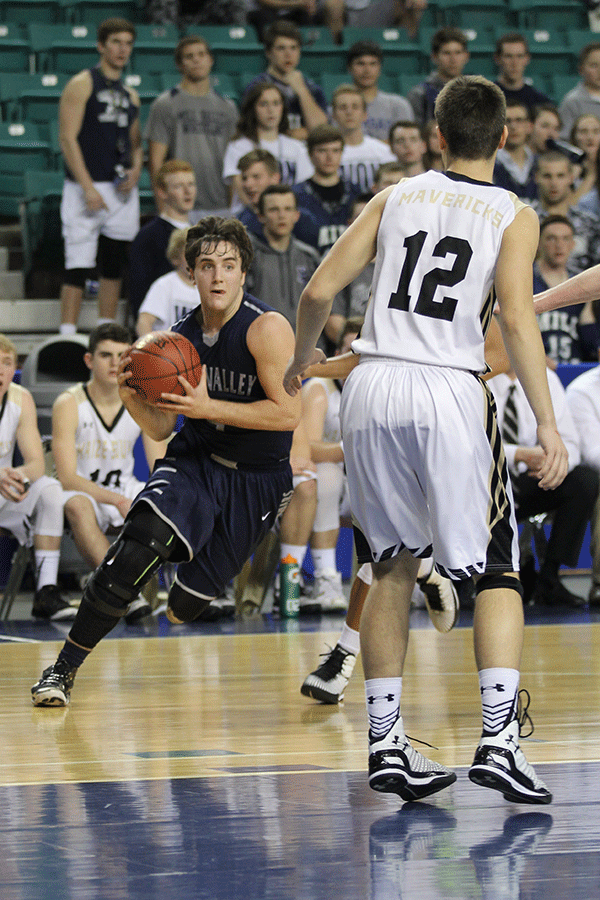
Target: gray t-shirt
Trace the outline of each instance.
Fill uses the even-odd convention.
[[[400,120],[414,121],[414,111],[407,99],[397,94],[379,91],[374,99],[367,104],[367,118],[363,127],[364,133],[381,140],[387,142],[391,125]]]
[[[194,96],[176,87],[159,95],[151,107],[145,131],[146,139],[168,145],[167,159],[181,159],[190,163],[195,171],[197,186],[196,208],[208,210],[222,210],[228,206],[228,191],[222,177],[225,149],[235,130],[238,114],[235,104],[212,90],[204,96]]]

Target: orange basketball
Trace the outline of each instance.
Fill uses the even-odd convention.
[[[199,355],[193,344],[183,335],[175,332],[157,331],[145,335],[133,344],[127,354],[132,358],[126,370],[133,372],[126,383],[149,403],[154,403],[161,399],[161,393],[170,393],[184,396],[185,392],[177,377],[181,374],[194,387],[199,383],[202,367]]]

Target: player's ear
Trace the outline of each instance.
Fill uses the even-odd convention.
[[[92,361],[93,357],[91,353],[89,351],[84,354],[84,361],[87,367],[91,370],[92,368]]]
[[[503,131],[498,147],[498,149],[502,149],[504,147],[508,134],[508,129],[506,125],[505,125],[503,129]]]

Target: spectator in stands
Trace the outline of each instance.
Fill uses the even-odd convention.
[[[336,347],[338,346],[347,320],[357,317],[364,317],[370,297],[374,268],[374,260],[365,267],[358,277],[354,280],[335,297],[328,323],[329,333],[332,339],[331,343]],[[372,193],[362,193],[355,198],[347,224],[348,226],[355,221],[372,197]]]
[[[77,548],[92,570],[99,565],[111,545],[105,534],[111,529],[120,529],[133,499],[144,485],[133,475],[134,463],[133,449],[142,431],[123,406],[118,393],[117,371],[121,355],[131,345],[130,331],[114,322],[97,327],[90,335],[89,348],[84,358],[91,373],[90,380],[85,384],[77,384],[60,394],[53,405],[52,420],[52,449],[58,477],[65,492],[65,511]],[[157,443],[143,433],[142,438],[150,471],[156,460],[164,455],[166,443]],[[139,597],[130,604],[125,620],[131,624],[152,611],[145,598]]]
[[[544,344],[546,355],[556,363],[577,363],[590,360],[597,360],[600,343],[600,334],[590,302],[542,313],[537,317]],[[542,221],[537,259],[534,264],[533,293],[537,294],[566,281],[570,276],[567,265],[575,244],[573,224],[563,215],[550,215]]]
[[[268,186],[280,183],[281,179],[279,165],[272,153],[261,148],[257,148],[248,152],[239,160],[238,167],[240,174],[241,186],[248,203],[237,216],[248,231],[265,241],[263,226],[259,216],[258,202],[261,194]],[[313,244],[316,228],[314,219],[306,210],[299,208],[300,216],[293,230],[294,237],[305,243]]]
[[[435,120],[432,120],[424,126],[423,133],[426,146],[426,150],[423,158],[423,162],[426,170],[432,170],[443,171],[444,169],[439,141],[439,137]]]
[[[296,314],[301,292],[320,262],[320,256],[314,248],[297,240],[292,233],[299,216],[296,196],[290,186],[278,184],[267,187],[260,196],[258,203],[259,215],[264,231],[264,241],[250,233],[254,255],[246,280],[246,289],[255,296],[260,296],[267,303],[285,316],[295,329]]]
[[[398,183],[405,175],[405,169],[399,161],[381,164],[377,169],[372,187],[372,194],[378,193],[385,188]]]
[[[309,130],[327,121],[327,102],[322,89],[313,81],[305,77],[298,67],[300,59],[302,43],[302,34],[299,28],[286,21],[276,22],[267,29],[263,37],[268,66],[266,70],[251,81],[242,99],[243,104],[246,100],[248,93],[257,83],[266,81],[276,85],[282,93],[285,100],[289,133],[293,137],[305,141]]]
[[[427,0],[345,0],[345,5],[347,25],[353,27],[379,27],[398,26],[404,28],[412,39],[416,37],[422,16],[427,7]]]
[[[139,227],[139,198],[137,185],[142,167],[142,145],[139,126],[139,98],[136,92],[124,84],[121,78],[132,51],[136,33],[133,25],[123,18],[110,18],[101,23],[97,32],[100,62],[91,69],[83,70],[69,80],[61,95],[59,111],[60,144],[66,171],[61,207],[61,216],[65,250],[65,274],[61,292],[61,333],[75,333],[85,284],[97,263],[99,272],[98,309],[100,322],[114,319],[121,291],[122,276],[128,262],[128,247]]]
[[[371,189],[377,169],[381,163],[396,161],[395,157],[387,143],[364,134],[364,124],[366,117],[366,102],[362,94],[354,85],[342,84],[334,92],[332,100],[332,118],[341,131],[344,143],[340,167],[342,178],[346,181],[358,185],[361,191],[366,191]]]
[[[551,148],[547,146],[547,140],[557,140],[559,137],[562,123],[556,106],[550,103],[543,103],[533,108],[532,130],[529,139],[529,146],[534,154],[540,154]]]
[[[578,434],[582,462],[598,473],[600,469],[600,366],[596,366],[572,380],[566,389],[567,402]],[[600,603],[600,503],[597,503],[592,522],[592,538],[590,547],[592,558],[592,582],[588,596],[589,607],[598,607]]]
[[[63,495],[59,482],[45,475],[44,453],[37,422],[37,412],[31,392],[13,382],[17,365],[17,352],[13,343],[4,335],[0,333],[0,402],[1,406],[0,427],[0,528],[9,532],[20,544],[34,546],[36,587],[33,602],[32,617],[56,621],[75,618],[76,610],[61,596],[57,583],[63,522]],[[15,466],[15,447],[19,452],[23,461]]]
[[[538,194],[538,199],[530,203],[542,221],[550,215],[563,215],[573,224],[575,245],[567,266],[570,275],[576,274],[600,262],[600,238],[598,218],[586,210],[573,206],[573,165],[565,155],[558,151],[547,151],[538,157],[535,175]]]
[[[228,192],[222,176],[223,162],[226,146],[234,134],[238,115],[235,103],[213,91],[209,77],[215,60],[208,42],[198,34],[181,38],[175,50],[175,63],[183,78],[177,86],[163,93],[152,103],[145,131],[148,142],[148,165],[156,191],[156,177],[163,163],[170,159],[185,160],[191,164],[196,178],[196,203],[193,217],[193,223],[203,216],[225,214],[228,206]],[[157,191],[157,202],[159,211],[161,199]]]
[[[535,155],[528,145],[529,138],[532,130],[532,113],[529,106],[519,101],[507,101],[506,124],[508,133],[504,147],[498,151],[494,171],[494,183],[499,186],[511,191],[524,200],[533,200],[537,195],[536,181],[534,177],[535,163]]]
[[[344,0],[282,0],[249,0],[247,16],[248,22],[255,27],[261,40],[264,39],[265,33],[273,24],[288,23],[297,26],[306,27],[323,23],[328,26],[335,41],[341,43],[342,33],[344,22]]]
[[[389,142],[392,150],[403,169],[406,177],[420,174],[426,171],[424,160],[427,146],[423,138],[421,128],[417,123],[405,120],[401,120],[392,125],[389,132]]]
[[[578,116],[589,113],[600,117],[600,42],[595,41],[590,43],[583,47],[579,54],[578,61],[578,68],[581,78],[575,88],[568,92],[559,104],[559,112],[562,122],[562,136],[568,138],[574,123]]]
[[[361,93],[367,103],[367,115],[364,125],[365,134],[387,142],[391,125],[398,120],[415,119],[412,108],[406,99],[400,95],[381,91],[377,85],[381,74],[383,53],[379,43],[369,40],[362,40],[353,44],[348,51],[346,59],[348,71],[354,84]]]
[[[142,302],[150,287],[156,279],[170,272],[172,267],[166,255],[169,240],[173,232],[178,229],[185,229],[191,224],[190,215],[195,206],[196,190],[195,174],[190,163],[182,160],[173,159],[162,164],[155,177],[154,183],[157,200],[162,212],[143,226],[133,240],[130,251],[129,308],[131,316],[136,319]]]
[[[541,605],[582,607],[586,600],[570,592],[559,578],[560,565],[576,566],[581,550],[587,524],[591,518],[598,493],[599,480],[597,472],[588,466],[580,463],[579,438],[566,402],[565,391],[556,373],[547,369],[548,381],[558,430],[568,450],[569,458],[569,471],[562,484],[554,490],[545,491],[540,488],[535,476],[544,453],[538,443],[535,420],[521,385],[513,371],[496,376],[488,381],[497,405],[498,421],[515,496],[517,522],[545,512],[553,512],[553,518],[549,540],[533,592],[533,602]],[[514,407],[511,418],[506,415],[509,396]]]
[[[279,87],[269,81],[259,81],[245,94],[241,105],[240,116],[233,140],[228,144],[225,154],[223,168],[223,176],[230,184],[232,210],[239,212],[242,205],[248,205],[248,198],[244,196],[238,164],[242,156],[258,146],[269,151],[279,162],[282,183],[293,184],[303,181],[312,175],[313,169],[304,143],[288,135],[288,121],[284,96]]]
[[[300,207],[306,210],[313,220],[313,234],[307,242],[317,249],[321,257],[331,248],[341,233],[346,229],[351,213],[352,205],[360,190],[358,186],[341,178],[340,168],[344,146],[344,140],[341,130],[333,125],[319,125],[309,133],[307,141],[308,152],[315,171],[311,178],[293,187]]]
[[[530,110],[541,104],[550,102],[548,97],[533,86],[530,81],[525,79],[525,71],[531,59],[527,42],[524,36],[518,32],[510,32],[501,36],[496,43],[494,61],[499,70],[496,83],[504,93],[507,100],[518,101],[528,106]]]
[[[135,331],[140,336],[155,330],[168,330],[182,317],[198,305],[198,294],[194,284],[191,280],[184,252],[188,229],[182,228],[174,230],[169,240],[166,256],[173,270],[157,279],[150,287],[140,308]]]
[[[585,152],[585,158],[581,164],[580,173],[576,179],[574,187],[575,202],[595,188],[597,184],[597,160],[600,147],[600,120],[597,115],[585,114],[575,120],[570,136],[571,144]]]
[[[599,194],[600,178],[600,148],[596,155],[596,160],[595,164],[596,176],[594,187],[587,193],[583,195],[577,204],[577,208],[586,211],[590,213],[600,220],[600,198]]]
[[[431,57],[436,68],[423,82],[412,88],[407,97],[413,109],[415,120],[421,127],[434,118],[434,105],[438,94],[445,84],[462,73],[469,59],[468,42],[464,33],[459,29],[447,26],[437,30],[434,34],[431,43]]]

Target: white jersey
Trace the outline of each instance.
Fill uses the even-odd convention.
[[[429,365],[446,366],[479,372],[485,371],[484,343],[494,304],[493,285],[500,246],[504,232],[524,205],[515,195],[501,188],[449,172],[430,171],[401,181],[393,188],[383,210],[378,234],[372,300],[368,307],[361,335],[352,345],[354,351],[365,356],[384,357]]]
[[[16,434],[22,410],[24,390],[23,388],[11,382],[5,395],[0,405],[0,467],[13,467],[13,458],[16,442]]]
[[[340,165],[340,175],[344,181],[358,185],[363,193],[371,190],[378,169],[381,164],[389,162],[398,162],[397,158],[386,143],[369,135],[365,135],[364,140],[358,145],[345,144],[342,154]]]
[[[77,384],[67,390],[77,401],[78,420],[75,435],[75,443],[77,458],[77,474],[116,492],[124,493],[127,484],[133,477],[134,459],[133,448],[142,431],[123,405],[111,426],[107,426],[101,417],[88,394],[84,384]]]
[[[152,330],[168,330],[181,318],[199,305],[199,296],[197,288],[189,282],[185,282],[177,272],[173,271],[158,278],[150,287],[139,310],[139,313],[148,313],[156,318]]]

